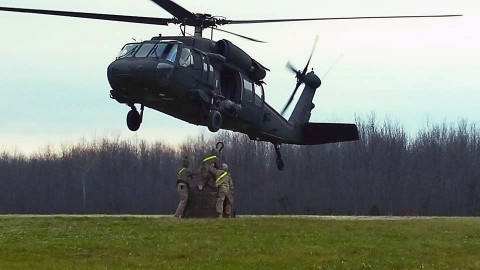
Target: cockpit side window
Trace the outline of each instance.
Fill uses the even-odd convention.
[[[178,48],[178,44],[174,44],[168,52],[165,58],[167,60],[171,62],[175,62],[177,52]]]
[[[192,53],[190,49],[185,47],[182,49],[179,61],[179,65],[185,67],[189,67],[193,68],[194,64],[194,61]]]

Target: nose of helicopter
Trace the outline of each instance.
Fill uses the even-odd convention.
[[[164,63],[160,63],[152,59],[140,58],[135,59],[129,58],[131,59],[120,59],[113,62],[108,66],[107,73],[108,79],[112,89],[126,93],[133,92],[153,90],[168,84],[173,66],[170,64]]]

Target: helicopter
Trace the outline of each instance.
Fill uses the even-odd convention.
[[[202,13],[194,13],[170,0],[151,0],[156,4],[171,14],[174,18],[161,18],[35,9],[0,7],[0,11],[27,13],[159,25],[178,24],[182,32],[182,36],[155,36],[146,41],[128,43],[123,46],[116,58],[107,68],[107,75],[111,88],[110,97],[119,103],[124,104],[130,108],[126,118],[128,128],[132,131],[137,131],[141,127],[145,107],[153,109],[189,123],[207,127],[212,133],[224,129],[246,134],[251,140],[270,142],[275,147],[277,169],[282,170],[284,165],[280,149],[281,144],[312,145],[359,140],[357,125],[347,123],[309,123],[311,112],[314,108],[313,99],[317,89],[321,86],[321,79],[312,71],[307,72],[316,44],[316,40],[305,67],[300,71],[288,63],[286,67],[295,74],[296,84],[291,95],[282,111],[278,112],[266,102],[265,83],[264,79],[270,70],[233,43],[225,39],[216,41],[203,37],[203,30],[208,29],[220,31],[255,42],[264,42],[259,40],[218,28],[225,25],[331,20],[380,19],[418,18],[433,17],[453,17],[462,15],[432,15],[316,18],[242,20],[229,20],[223,17]],[[289,118],[283,116],[291,104],[301,84],[305,86]],[[186,26],[194,26],[194,35],[189,37],[186,33]]]

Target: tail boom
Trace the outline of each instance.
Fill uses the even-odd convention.
[[[359,138],[357,126],[355,124],[335,123],[305,123],[302,130],[302,142],[299,144],[310,145],[323,144],[341,142],[358,140]]]

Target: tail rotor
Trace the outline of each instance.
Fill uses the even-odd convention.
[[[286,68],[290,70],[294,73],[297,80],[297,82],[293,92],[281,113],[283,115],[290,105],[298,89],[302,83],[304,83],[305,76],[308,69],[308,67],[312,57],[315,50],[318,39],[318,35],[317,37],[316,35],[313,47],[309,58],[306,65],[303,70],[303,71],[298,70],[289,62],[287,62]]]

